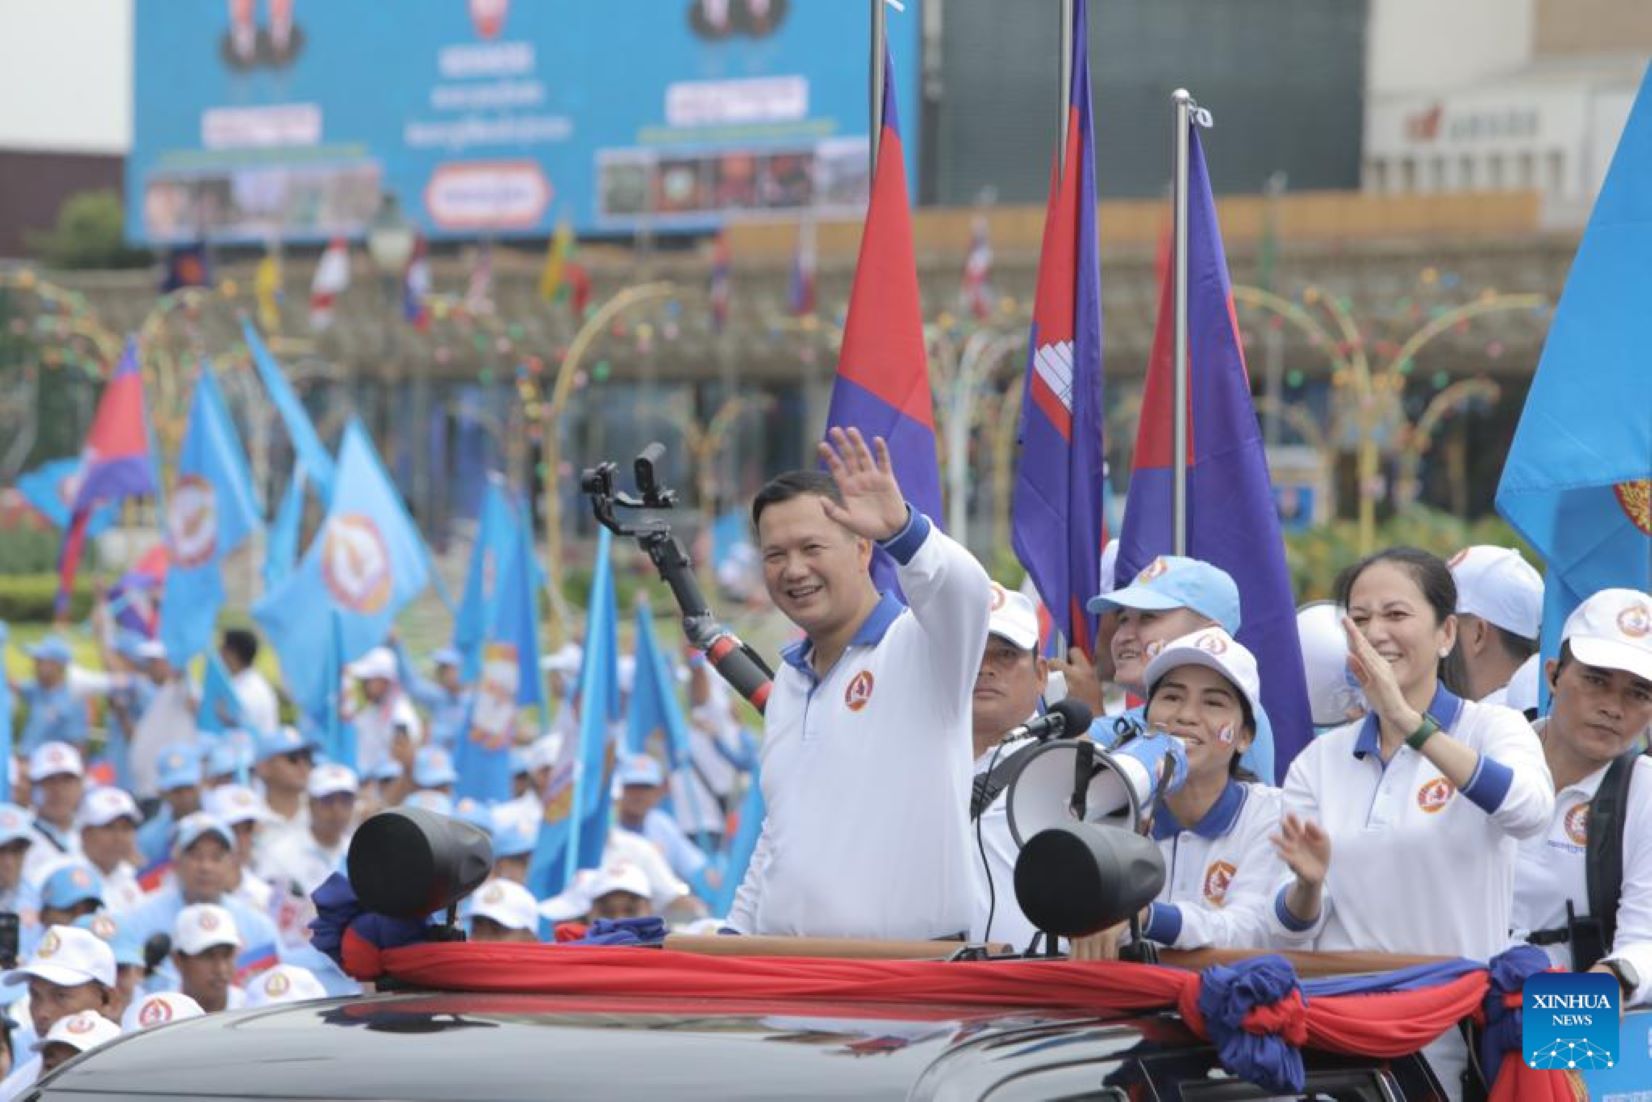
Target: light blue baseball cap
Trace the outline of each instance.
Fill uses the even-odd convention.
[[[422,809],[446,816],[453,816],[454,806],[452,798],[446,794],[435,790],[419,790],[409,795],[404,801],[402,806]]]
[[[67,663],[71,660],[72,652],[68,644],[58,635],[51,634],[44,637],[36,644],[26,649],[29,658]]]
[[[1135,576],[1129,585],[1090,599],[1087,604],[1088,611],[1102,613],[1127,608],[1150,611],[1164,611],[1187,608],[1214,621],[1231,635],[1237,634],[1241,626],[1240,599],[1236,584],[1227,572],[1207,562],[1181,556],[1163,555],[1155,558]]]
[[[82,861],[71,861],[61,865],[46,877],[41,886],[40,897],[42,906],[60,910],[67,909],[87,900],[95,900],[101,904],[104,889],[101,877],[91,865]]]
[[[638,786],[657,787],[665,782],[664,772],[659,762],[649,755],[633,755],[625,760],[618,770],[618,781],[621,786]]]
[[[534,851],[537,839],[519,819],[507,818],[496,825],[492,833],[492,850],[495,858],[526,856]]]
[[[88,930],[109,944],[113,952],[117,966],[145,967],[145,963],[142,945],[128,928],[106,910],[76,918],[73,925]]]
[[[457,783],[458,777],[451,758],[447,751],[438,747],[423,747],[416,753],[413,769],[413,779],[415,786],[421,789],[428,789]]]
[[[294,727],[284,725],[271,732],[261,732],[258,737],[256,759],[260,763],[280,755],[304,751],[315,752],[315,744],[309,737]]]
[[[233,852],[236,843],[233,832],[221,819],[203,810],[186,816],[175,826],[172,849],[174,855],[183,853],[203,837],[210,834],[216,836]]]
[[[216,778],[232,776],[238,773],[243,764],[248,766],[252,765],[251,756],[244,743],[227,736],[213,741],[206,755],[204,770],[206,776]]]
[[[203,777],[200,751],[192,744],[177,744],[164,749],[156,758],[156,785],[162,791],[201,786]]]
[[[455,647],[445,646],[438,649],[431,654],[430,659],[434,666],[452,666],[457,667],[462,664],[463,656]]]
[[[494,816],[491,808],[486,804],[470,796],[465,796],[454,801],[453,812],[454,817],[492,833],[495,828]]]
[[[8,802],[0,804],[0,847],[19,840],[32,841],[31,825],[32,817],[29,811],[17,805]]]

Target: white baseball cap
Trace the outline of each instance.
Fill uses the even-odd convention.
[[[237,784],[225,784],[212,789],[205,793],[204,809],[230,827],[246,822],[266,823],[274,821],[275,817],[268,809],[261,798],[249,787]]]
[[[513,881],[493,878],[481,886],[472,898],[471,917],[485,917],[508,929],[537,932],[539,925],[539,914],[537,901],[525,887]]]
[[[626,892],[647,899],[651,898],[650,882],[646,874],[639,866],[623,862],[604,866],[593,880],[588,892],[591,902],[614,892]]]
[[[173,950],[193,956],[215,947],[225,945],[240,947],[242,940],[233,914],[225,908],[214,904],[194,904],[183,908],[178,914],[173,931]]]
[[[55,1043],[66,1044],[82,1054],[122,1035],[121,1027],[94,1010],[84,1010],[59,1019],[53,1024],[45,1036],[31,1044],[32,1051],[41,1052],[48,1046]]]
[[[279,964],[259,974],[246,990],[246,1006],[252,1008],[327,998],[327,991],[309,969],[287,964]]]
[[[567,643],[556,651],[541,659],[541,670],[571,675],[578,673],[583,657],[582,649],[578,643]]]
[[[321,799],[336,794],[343,793],[356,794],[359,790],[359,784],[356,773],[347,766],[335,763],[327,763],[313,768],[307,781],[307,791],[310,798]]]
[[[29,759],[29,778],[37,782],[53,775],[69,774],[77,777],[84,775],[84,765],[79,751],[70,744],[58,741],[51,741],[42,744],[31,753]]]
[[[80,826],[85,827],[104,827],[122,818],[127,818],[135,824],[142,824],[143,817],[131,795],[124,790],[113,786],[98,786],[87,791],[83,798],[80,813]]]
[[[172,1022],[203,1016],[205,1012],[198,1002],[191,997],[178,992],[158,992],[145,996],[130,1005],[122,1017],[121,1027],[125,1032],[133,1033]]]
[[[1363,695],[1348,668],[1348,647],[1341,609],[1329,600],[1305,604],[1297,611],[1296,620],[1312,722],[1316,727],[1339,726],[1348,722],[1348,712],[1355,707],[1364,708]]]
[[[1621,670],[1652,681],[1652,595],[1627,588],[1612,588],[1599,591],[1580,604],[1568,617],[1563,628],[1561,643],[1570,645],[1572,655],[1581,663],[1600,668]]]
[[[36,947],[34,954],[22,967],[7,973],[3,978],[4,983],[26,982],[29,977],[36,977],[60,986],[71,987],[93,982],[112,988],[116,981],[116,965],[113,951],[109,944],[87,929],[64,925],[54,925],[47,928]]]
[[[1488,545],[1474,545],[1457,552],[1448,562],[1458,593],[1456,613],[1476,616],[1525,639],[1537,639],[1541,628],[1544,585],[1541,575],[1515,550]]]
[[[387,647],[380,646],[370,650],[347,669],[350,675],[359,680],[382,679],[394,681],[397,677],[397,665],[394,653]]]
[[[990,587],[988,633],[1002,638],[1023,651],[1035,650],[1039,642],[1039,632],[1036,608],[1031,599],[1021,592],[1010,590],[994,581]]]
[[[1259,673],[1255,657],[1251,652],[1220,627],[1211,626],[1173,640],[1151,659],[1146,669],[1145,680],[1151,697],[1153,687],[1172,670],[1189,665],[1203,666],[1220,674],[1237,687],[1248,703],[1260,729],[1265,713],[1261,702]]]

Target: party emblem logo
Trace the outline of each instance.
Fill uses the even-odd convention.
[[[1522,1057],[1527,1066],[1536,1070],[1578,1071],[1608,1069],[1616,1065],[1620,1039],[1620,1011],[1621,991],[1617,979],[1609,974],[1544,972],[1527,977],[1522,992]]]
[[[102,940],[109,941],[116,935],[116,927],[112,919],[105,915],[97,915],[90,925],[91,932]]]
[[[1586,801],[1575,805],[1566,814],[1563,821],[1565,834],[1571,843],[1581,847],[1587,845],[1587,826],[1589,814],[1589,805]]]
[[[1226,640],[1220,635],[1213,633],[1207,633],[1199,636],[1195,641],[1195,647],[1212,655],[1218,656],[1226,652],[1228,645]]]
[[[220,921],[217,915],[211,911],[201,911],[198,917],[198,924],[201,929],[207,931],[212,931],[218,928]]]
[[[1652,631],[1652,613],[1644,603],[1636,602],[1625,607],[1617,616],[1617,624],[1623,633],[1633,638],[1642,638]]]
[[[1225,905],[1225,897],[1236,871],[1235,865],[1226,861],[1216,861],[1210,865],[1206,872],[1203,887],[1204,898],[1211,904],[1219,907]]]
[[[66,1026],[66,1032],[78,1035],[89,1033],[95,1028],[94,1012],[87,1011],[76,1015],[70,1018]]]
[[[37,945],[36,956],[44,958],[54,956],[61,947],[61,938],[55,930],[48,930]]]
[[[139,1011],[138,1020],[141,1026],[150,1027],[171,1021],[173,1010],[165,999],[157,997],[147,1000]]]
[[[1417,802],[1420,809],[1426,813],[1432,814],[1440,812],[1448,805],[1455,792],[1454,787],[1444,778],[1438,777],[1423,784],[1417,792]]]
[[[286,973],[279,971],[272,971],[266,980],[264,986],[266,994],[272,997],[278,997],[288,992],[291,987],[291,981]]]
[[[494,39],[500,34],[509,8],[509,0],[468,0],[469,13],[478,35],[485,39]]]
[[[870,670],[862,670],[854,676],[845,690],[844,701],[847,708],[853,712],[859,712],[867,706],[874,688],[874,679]]]
[[[1007,599],[1007,594],[1002,585],[995,582],[990,585],[989,611],[996,612],[1003,607]]]
[[[364,615],[375,615],[388,604],[392,591],[393,575],[389,550],[383,536],[372,519],[362,514],[344,514],[329,520],[324,533],[321,560],[321,571],[325,585],[333,599],[351,611]]]
[[[167,503],[166,526],[170,553],[175,566],[186,568],[198,567],[211,560],[217,544],[218,520],[213,485],[201,476],[191,474],[180,477]]]
[[[1168,562],[1161,556],[1156,558],[1140,571],[1135,580],[1136,585],[1149,582],[1165,574],[1169,568]]]

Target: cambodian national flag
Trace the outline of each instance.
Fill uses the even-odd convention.
[[[65,614],[92,516],[106,504],[153,493],[156,486],[136,342],[129,339],[122,356],[102,394],[81,454],[82,482],[70,507],[70,521],[60,556],[56,604],[59,615]]]
[[[1091,655],[1096,637],[1096,616],[1086,610],[1086,602],[1098,593],[1101,552],[1105,544],[1102,367],[1102,324],[1096,218],[1096,198],[1087,52],[1085,0],[1078,0],[1074,9],[1074,52],[1065,156],[1052,170],[1052,183],[1041,250],[1020,431],[1022,445],[1013,498],[1012,546],[1037,587],[1041,602],[1071,646]]]
[[[1583,600],[1604,588],[1652,589],[1652,374],[1645,359],[1645,304],[1652,287],[1645,261],[1652,250],[1652,78],[1649,74],[1634,103],[1555,312],[1496,493],[1496,508],[1546,561],[1543,655],[1555,658],[1565,618]]]
[[[15,487],[28,504],[59,529],[66,529],[71,521],[70,508],[79,490],[82,463],[79,457],[50,460],[18,476]],[[96,510],[88,525],[88,536],[96,536],[118,520],[118,508],[107,506]]]
[[[992,314],[991,276],[993,257],[987,220],[984,216],[977,216],[973,222],[971,246],[966,258],[960,293],[960,303],[978,321],[986,321]],[[1084,116],[1088,117],[1088,84],[1084,88]],[[1076,47],[1078,57],[1083,58],[1087,50],[1081,44]],[[1052,186],[1052,205],[1058,191]],[[1069,127],[1069,147],[1073,144]],[[1070,116],[1077,108],[1070,106]],[[1090,174],[1093,181],[1093,168]]]
[[[731,305],[731,256],[726,230],[719,232],[714,243],[708,295],[710,303],[712,330],[720,334],[726,326]]]
[[[416,237],[413,249],[404,274],[403,287],[403,317],[416,331],[423,332],[428,329],[430,319],[429,298],[431,291],[431,276],[426,238],[421,234]]]
[[[875,436],[886,440],[897,480],[910,506],[940,523],[942,511],[935,428],[913,246],[904,157],[897,116],[892,64],[886,51],[881,137],[827,420],[827,429],[857,427],[870,443]],[[880,589],[894,589],[894,565],[881,549],[875,551],[871,572]]]
[[[1313,735],[1292,591],[1264,448],[1241,348],[1215,205],[1196,126],[1190,136],[1188,256],[1188,344],[1189,350],[1186,519],[1187,555],[1223,568],[1235,581],[1240,595],[1242,622],[1237,639],[1256,655],[1272,734],[1260,730],[1244,764],[1273,784]],[[1149,366],[1115,574],[1121,587],[1159,556],[1173,551],[1174,271],[1163,282],[1158,325]]]

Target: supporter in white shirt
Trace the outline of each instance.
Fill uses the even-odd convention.
[[[80,836],[84,857],[101,875],[103,888],[102,901],[109,911],[119,914],[135,906],[142,900],[144,893],[138,882],[136,869],[129,858],[135,851],[135,839],[141,813],[129,794],[121,789],[110,786],[99,786],[89,790],[83,798],[80,817]]]
[[[1449,662],[1455,667],[1453,683],[1469,698],[1485,703],[1506,704],[1509,685],[1517,670],[1537,652],[1542,619],[1544,588],[1541,575],[1514,550],[1486,545],[1473,545],[1454,554],[1448,562],[1457,588],[1457,636]]]
[[[225,893],[261,913],[271,914],[275,906],[273,886],[253,870],[257,840],[261,829],[272,817],[256,793],[246,786],[230,783],[207,790],[204,808],[231,829],[235,838],[234,854],[237,879]]]
[[[254,666],[259,649],[258,637],[248,629],[228,629],[223,634],[220,656],[231,676],[231,682],[240,708],[239,725],[261,735],[275,730],[279,725],[278,697],[269,682]]]
[[[1444,563],[1425,552],[1400,547],[1381,552],[1345,571],[1338,584],[1339,603],[1348,610],[1349,661],[1372,714],[1319,736],[1294,760],[1284,787],[1286,811],[1319,824],[1330,836],[1333,852],[1315,948],[1456,956],[1485,961],[1506,947],[1518,841],[1544,830],[1554,809],[1554,788],[1537,738],[1519,712],[1460,700],[1440,684],[1438,668],[1455,639],[1456,588]],[[1453,1096],[1467,1054],[1454,1030],[1430,1045],[1429,1058]]]
[[[657,806],[665,793],[665,774],[658,761],[648,755],[638,755],[623,761],[616,775],[615,827],[641,836],[658,848],[678,877],[692,884],[707,870],[708,858],[687,835],[675,819]]]
[[[0,911],[21,911],[24,884],[23,872],[27,854],[32,842],[33,835],[29,812],[23,808],[11,803],[0,803]]]
[[[260,874],[282,891],[308,897],[342,862],[348,849],[350,832],[359,786],[356,774],[346,766],[331,763],[314,767],[308,783],[310,829],[302,836],[289,834],[267,852],[259,868]]]
[[[769,482],[752,505],[768,590],[779,609],[808,636],[786,652],[768,700],[760,776],[767,812],[755,853],[726,922],[740,933],[883,938],[944,938],[967,933],[974,914],[977,876],[967,819],[970,784],[970,695],[986,638],[991,585],[974,557],[905,504],[885,444],[877,442],[877,456],[854,429],[834,432],[821,450],[832,477],[798,471]],[[909,608],[891,594],[879,595],[867,573],[875,540],[895,562]]]
[[[83,1011],[59,1020],[46,1035],[31,1046],[39,1055],[41,1077],[47,1075],[64,1063],[120,1036],[122,1029],[114,1022],[97,1011]]]
[[[1652,999],[1652,759],[1640,751],[1652,725],[1652,595],[1628,589],[1606,589],[1585,600],[1565,621],[1558,659],[1550,661],[1551,711],[1538,725],[1545,755],[1558,792],[1548,831],[1521,841],[1512,921],[1515,937],[1543,945],[1558,969],[1610,971],[1624,989],[1624,1006]],[[1616,910],[1602,917],[1591,905],[1585,854],[1594,828],[1590,807],[1612,763],[1629,754],[1628,801],[1617,809],[1622,830],[1621,887]],[[1593,921],[1580,926],[1584,938],[1575,939],[1568,914]],[[1597,924],[1605,916],[1615,927],[1610,942]]]
[[[396,658],[388,646],[373,649],[349,667],[348,673],[360,686],[362,701],[349,717],[356,734],[357,768],[370,775],[393,757],[393,741],[404,735],[416,748],[423,740],[422,726],[417,714],[398,686]]]
[[[24,883],[39,883],[47,868],[66,857],[80,857],[81,846],[77,825],[77,813],[84,790],[84,769],[80,753],[73,747],[63,742],[47,742],[38,747],[29,757],[29,768],[34,804],[30,835],[31,844],[24,862],[23,875]]]
[[[742,775],[756,763],[757,743],[741,726],[727,684],[710,671],[702,655],[688,661],[691,709],[688,719],[689,757],[670,777],[672,812],[682,828],[707,847],[715,848],[721,844],[727,817]]]
[[[108,1008],[116,981],[116,967],[113,949],[89,930],[57,924],[47,928],[29,960],[20,968],[3,975],[5,984],[23,983],[29,985],[28,1020],[10,1035],[15,1052],[20,1057],[37,1038],[45,1037],[59,1020],[83,1011],[103,1012]],[[0,1102],[10,1102],[34,1084],[42,1071],[39,1056],[16,1061],[11,1072],[0,1084]]]
[[[1282,793],[1269,785],[1238,780],[1238,762],[1264,715],[1258,666],[1250,651],[1219,627],[1208,628],[1169,643],[1148,665],[1148,729],[1166,732],[1181,741],[1188,759],[1187,781],[1161,798],[1153,813],[1152,832],[1166,860],[1166,885],[1149,909],[1143,933],[1147,938],[1177,949],[1305,946],[1320,915],[1324,882],[1331,859],[1330,840],[1317,824],[1281,819]]]
[[[283,726],[257,737],[255,769],[269,817],[255,840],[255,865],[269,849],[288,836],[302,837],[309,832],[307,786],[313,767],[314,747],[304,734],[290,726]]]
[[[244,945],[234,916],[229,910],[214,904],[194,904],[185,907],[178,913],[172,933],[172,960],[178,975],[178,992],[194,1000],[207,1013],[242,1007],[246,1001],[245,991],[234,984],[237,955]]]

